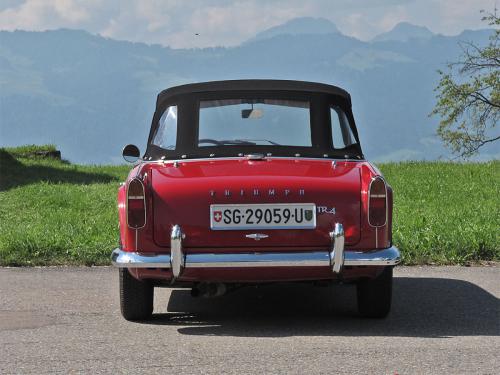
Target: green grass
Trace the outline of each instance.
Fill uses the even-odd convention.
[[[118,222],[116,208],[116,196],[119,183],[125,179],[130,167],[126,166],[87,166],[73,165],[49,158],[13,158],[12,154],[0,149],[0,265],[21,266],[30,265],[91,264],[109,264],[110,250],[117,246],[118,238]]]
[[[465,264],[491,260],[500,261],[500,160],[486,163],[413,162],[380,165],[381,170],[394,191],[393,242],[401,249],[405,264]]]
[[[22,149],[0,149],[0,265],[19,266],[77,264],[94,265],[109,264],[110,251],[118,245],[118,221],[116,207],[116,196],[119,183],[125,179],[130,166],[86,166],[74,165],[54,159],[32,156],[35,152],[47,150],[42,146],[30,146]],[[393,188],[395,197],[393,235],[394,242],[402,251],[405,264],[461,264],[500,260],[500,202],[499,198],[500,180],[500,161],[486,163],[407,163],[378,165]]]

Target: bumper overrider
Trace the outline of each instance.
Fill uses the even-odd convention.
[[[154,254],[124,251],[116,248],[112,253],[111,259],[114,266],[121,268],[170,268],[175,278],[179,277],[185,268],[245,268],[290,267],[329,267],[333,273],[341,273],[343,266],[394,266],[400,262],[400,251],[394,246],[388,248],[369,251],[344,251],[344,232],[342,224],[336,223],[334,230],[330,235],[332,239],[330,250],[321,251],[295,252],[264,252],[242,253],[218,253],[184,254],[182,244],[183,234],[179,225],[175,225],[171,230],[171,254]]]

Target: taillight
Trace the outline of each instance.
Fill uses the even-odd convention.
[[[127,223],[130,228],[137,229],[144,227],[146,223],[146,214],[145,197],[144,186],[142,182],[138,179],[134,179],[129,182],[127,193]]]
[[[370,225],[376,227],[385,226],[387,219],[387,191],[385,181],[379,177],[375,177],[370,184],[368,196],[368,212],[368,220]]]

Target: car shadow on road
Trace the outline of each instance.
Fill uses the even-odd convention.
[[[316,287],[305,284],[280,284],[244,288],[224,296],[211,299],[193,298],[188,290],[173,290],[168,305],[168,313],[155,315],[147,324],[178,326],[178,333],[189,335],[256,337],[316,336],[395,336],[418,337],[444,337],[477,335],[494,336],[500,334],[499,302],[496,297],[472,283],[456,279],[399,277],[394,279],[393,304],[391,313],[385,320],[363,319],[356,314],[355,286],[349,285],[337,285],[330,287]]]

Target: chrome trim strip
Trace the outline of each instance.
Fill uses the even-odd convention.
[[[117,248],[112,253],[111,257],[112,265],[119,268],[170,268],[170,254],[152,254],[132,252],[127,252]]]
[[[335,273],[340,273],[342,269],[344,262],[344,234],[343,225],[339,223],[335,223],[334,231],[330,233],[332,240],[332,245],[331,251],[329,256],[331,260],[332,271]]]
[[[134,250],[137,251],[138,251],[138,230],[137,228],[134,232],[135,241],[135,245]]]
[[[267,157],[263,154],[259,154],[261,153],[257,154],[249,154],[245,155],[246,159],[249,160],[263,160]]]
[[[312,267],[329,266],[330,260],[327,252],[303,252],[297,253],[290,252],[288,253],[253,253],[231,254],[188,254],[186,257],[186,268],[237,268],[260,267]]]
[[[319,267],[332,267],[332,261],[330,257],[330,251],[305,252],[256,253],[230,253],[188,254],[183,258],[184,268],[226,268],[265,267],[296,267],[300,266]],[[389,248],[362,252],[358,251],[345,251],[343,266],[394,266],[401,262],[400,251],[394,246]],[[171,259],[169,254],[144,254],[115,249],[112,254],[112,264],[117,267],[128,268],[171,268]]]
[[[401,261],[401,256],[399,250],[393,246],[389,248],[369,251],[364,252],[350,251],[345,252],[344,266],[393,266],[399,264]]]
[[[236,156],[234,157],[200,158],[185,159],[183,158],[179,159],[163,160],[144,160],[140,163],[147,163],[170,164],[175,162],[180,163],[202,161],[227,160],[241,160],[245,161],[247,160],[244,156],[240,157]],[[335,158],[331,157],[327,158],[303,157],[279,156],[267,156],[264,158],[268,160],[277,159],[281,159],[298,160],[296,161],[305,160],[314,160],[331,161],[335,161],[338,163],[346,161],[347,162],[365,162],[367,159],[353,159]]]
[[[183,253],[182,246],[182,233],[181,229],[179,225],[173,225],[171,232],[171,254],[170,258],[173,277],[176,278],[180,276],[182,272],[185,265],[185,257]]]

